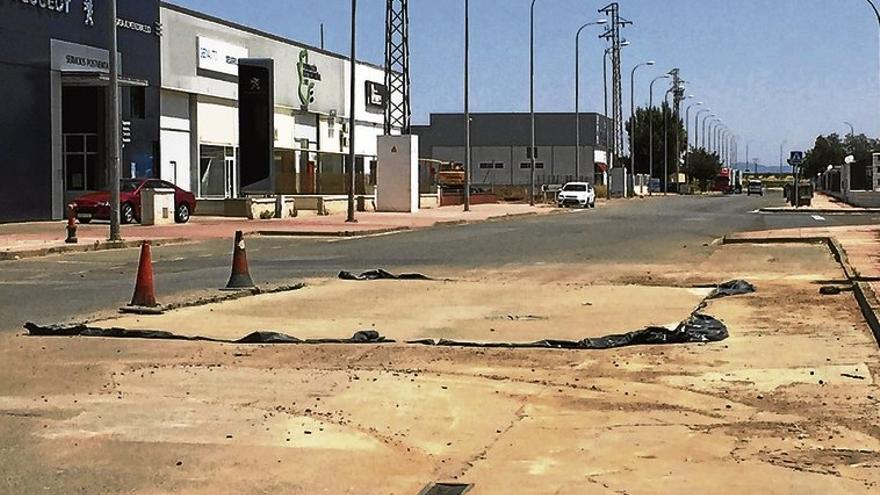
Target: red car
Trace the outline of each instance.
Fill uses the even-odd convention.
[[[173,189],[175,193],[175,222],[180,223],[188,222],[196,206],[195,195],[168,182],[157,179],[122,179],[120,183],[120,223],[127,224],[141,221],[141,192],[146,189]],[[88,223],[94,219],[110,220],[110,191],[101,191],[81,196],[72,201],[76,209],[77,219],[82,223]]]

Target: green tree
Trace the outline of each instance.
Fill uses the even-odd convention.
[[[635,135],[636,140],[634,153],[636,173],[645,174],[649,173],[650,163],[649,159],[650,141],[650,124],[653,120],[653,142],[654,164],[653,177],[659,178],[663,177],[664,163],[664,113],[668,118],[668,174],[674,174],[676,170],[676,147],[679,154],[684,153],[687,141],[686,131],[680,116],[676,116],[664,102],[660,108],[637,108],[636,112]],[[632,135],[632,120],[627,118],[626,127],[628,137]]]
[[[807,177],[812,177],[819,173],[823,172],[829,165],[839,165],[843,163],[847,152],[844,145],[837,134],[832,134],[828,136],[819,136],[817,137],[813,148],[806,153],[804,163],[802,168],[804,173]]]
[[[682,169],[690,179],[698,182],[701,190],[707,190],[709,183],[713,182],[720,172],[722,165],[719,156],[714,153],[710,153],[703,148],[689,150],[687,161],[687,166]]]

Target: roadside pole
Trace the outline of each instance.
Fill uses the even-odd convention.
[[[356,164],[355,135],[356,120],[355,115],[356,107],[355,103],[356,93],[356,23],[357,0],[352,0],[351,5],[351,47],[350,70],[350,96],[349,119],[349,167],[347,180],[349,189],[348,194],[348,205],[346,222],[351,223],[356,223],[355,212],[355,194],[356,176],[355,172]]]
[[[118,44],[116,22],[117,24],[117,0],[111,0],[108,4],[108,43],[110,76],[106,95],[107,105],[107,143],[110,190],[110,228],[108,242],[122,242],[120,224],[120,122],[119,115],[120,111],[119,90]]]
[[[472,164],[471,163],[471,139],[469,95],[469,1],[465,0],[464,5],[465,10],[464,19],[465,28],[464,43],[464,101],[465,123],[465,166],[463,200],[465,213],[471,211],[470,185]]]

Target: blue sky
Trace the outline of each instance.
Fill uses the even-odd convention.
[[[653,58],[657,67],[639,69],[635,101],[646,103],[650,78],[678,66],[692,93],[722,118],[728,126],[750,143],[751,155],[770,165],[778,163],[780,142],[788,141],[787,149],[809,149],[817,133],[849,132],[843,121],[854,123],[856,131],[875,136],[880,125],[880,91],[878,77],[878,24],[865,0],[620,0],[622,15],[635,23],[623,32],[632,45],[624,51],[625,94],[628,102],[628,74],[632,64]],[[528,0],[471,0],[471,102],[473,111],[528,111]],[[414,122],[426,123],[430,112],[462,111],[463,0],[410,0]],[[318,44],[320,22],[325,23],[326,48],[347,54],[350,0],[171,0],[175,3],[308,43]],[[538,0],[536,21],[537,79],[536,108],[540,111],[573,111],[574,33],[581,24],[598,18],[597,9],[607,5],[602,2],[575,0]],[[384,0],[358,0],[359,57],[380,64],[383,60]],[[582,37],[582,109],[588,111],[602,108],[602,41],[586,32]]]

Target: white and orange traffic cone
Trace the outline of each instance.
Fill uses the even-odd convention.
[[[242,231],[236,231],[234,245],[231,275],[227,284],[223,290],[241,290],[254,289],[255,285],[249,273],[248,263],[243,233]]]
[[[134,293],[130,305],[120,310],[124,312],[145,313],[150,313],[161,312],[155,296],[154,281],[150,241],[143,241],[141,248],[140,257]]]

